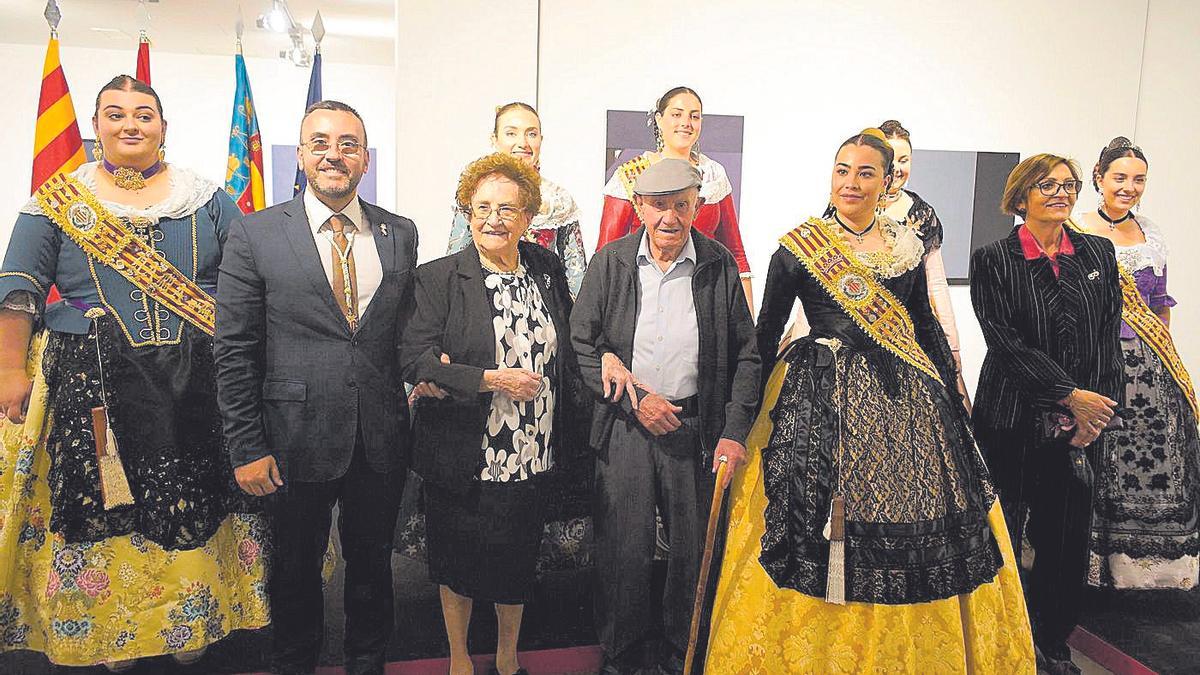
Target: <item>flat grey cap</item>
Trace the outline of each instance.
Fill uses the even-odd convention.
[[[666,158],[661,160],[647,168],[637,177],[634,188],[635,195],[654,196],[669,194],[678,192],[701,185],[701,177],[699,171],[688,162],[683,160]]]

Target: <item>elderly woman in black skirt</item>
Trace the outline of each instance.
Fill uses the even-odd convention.
[[[569,334],[570,293],[562,263],[553,253],[522,238],[541,203],[538,172],[510,155],[493,154],[472,162],[461,175],[456,202],[469,221],[473,244],[457,253],[420,266],[416,273],[413,308],[400,354],[407,381],[418,383],[414,469],[423,479],[430,577],[438,583],[451,654],[450,673],[459,675],[473,672],[467,648],[467,630],[474,599],[494,603],[499,623],[495,672],[505,675],[525,672],[518,664],[516,651],[523,606],[533,593],[536,560],[546,515],[543,503],[544,479],[569,459],[558,452],[574,413],[578,374]]]

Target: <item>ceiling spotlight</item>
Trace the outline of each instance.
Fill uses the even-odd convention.
[[[285,0],[273,0],[269,11],[257,18],[256,25],[260,28],[280,33],[289,33],[297,26]]]

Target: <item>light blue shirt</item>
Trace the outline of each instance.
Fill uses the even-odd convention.
[[[635,328],[631,369],[635,377],[655,392],[670,400],[686,398],[698,392],[698,363],[699,341],[697,317],[692,287],[692,280],[696,265],[696,250],[691,235],[678,257],[664,272],[651,257],[647,232],[642,238],[636,260],[641,294],[639,312]]]

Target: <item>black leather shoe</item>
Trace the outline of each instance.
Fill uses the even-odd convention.
[[[1081,669],[1070,659],[1070,649],[1066,648],[1067,658],[1056,658],[1048,655],[1039,646],[1035,645],[1036,668],[1039,675],[1081,675]],[[1061,655],[1062,651],[1057,649],[1055,656]]]

